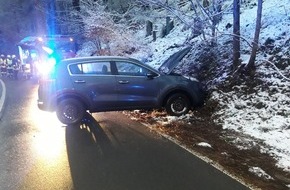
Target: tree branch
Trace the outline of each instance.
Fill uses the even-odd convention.
[[[276,71],[277,71],[280,76],[283,76],[281,77],[288,81],[290,81],[290,78],[289,78],[282,74],[282,73],[276,65],[270,61],[266,60],[260,60],[263,61],[267,63],[268,63],[273,66]]]

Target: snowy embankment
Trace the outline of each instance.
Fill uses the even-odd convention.
[[[219,111],[215,114],[220,118],[214,122],[222,125],[224,129],[233,130],[239,133],[248,135],[252,137],[252,142],[241,138],[237,138],[234,143],[240,148],[245,149],[251,148],[251,145],[255,144],[254,139],[262,143],[260,152],[267,153],[277,159],[277,166],[289,172],[290,170],[290,89],[290,81],[280,74],[285,75],[289,77],[290,65],[284,69],[279,71],[270,64],[262,60],[268,60],[271,55],[265,53],[257,56],[257,72],[263,84],[256,86],[253,93],[245,93],[243,90],[248,87],[242,86],[235,86],[233,90],[229,92],[214,90],[209,99],[219,102]],[[275,41],[273,45],[281,47],[280,53],[282,58],[289,59],[289,41],[287,46],[287,41],[290,35],[290,0],[282,0],[278,3],[273,1],[264,1],[263,6],[262,27],[260,37],[260,45],[263,45],[269,38]],[[152,50],[148,63],[157,68],[169,55],[178,50],[177,48],[166,50],[171,46],[181,44],[186,40],[188,33],[184,32],[176,27],[166,38],[159,39],[155,42],[148,43]],[[249,41],[242,41],[242,62],[247,63],[250,53],[250,49],[249,44],[253,38],[255,29],[256,6],[249,7],[242,7],[241,20],[241,36]],[[226,29],[227,23],[232,23],[232,14],[226,14],[219,25],[220,39],[222,39],[224,33],[231,33],[231,29]],[[257,171],[252,166],[251,172]],[[221,81],[226,78],[223,73]],[[174,119],[170,118],[171,122],[179,118]],[[288,51],[288,55],[283,54]],[[139,58],[140,55],[135,57]]]
[[[277,166],[282,168],[286,171],[290,172],[290,94],[290,80],[284,77],[289,76],[290,64],[282,70],[278,70],[268,62],[263,61],[268,59],[272,55],[264,54],[257,58],[257,72],[264,85],[258,85],[253,93],[241,93],[245,87],[237,85],[233,91],[227,93],[215,91],[211,98],[219,101],[221,108],[217,114],[220,119],[215,121],[223,125],[223,129],[231,129],[251,136],[262,141],[265,146],[261,148],[261,152],[265,152],[273,156],[277,161]],[[272,45],[280,47],[280,57],[285,60],[290,59],[289,54],[289,50],[290,42],[286,43],[290,38],[290,0],[283,0],[278,3],[273,1],[264,1],[263,6],[262,27],[260,37],[260,42],[262,46],[268,38],[276,41]],[[241,35],[248,39],[252,39],[255,28],[255,22],[256,6],[255,8],[243,10],[241,17]],[[243,62],[247,63],[249,55],[245,54],[241,56],[244,58]],[[284,54],[288,52],[288,56]]]

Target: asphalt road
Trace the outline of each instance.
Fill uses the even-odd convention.
[[[7,94],[2,119],[0,123],[0,190],[29,189],[29,190],[48,189],[113,190],[216,190],[240,190],[248,188],[168,140],[156,134],[141,124],[128,118],[122,114],[117,112],[98,113],[93,115],[87,114],[83,124],[78,126],[64,127],[57,119],[54,113],[49,113],[38,110],[36,105],[37,95],[37,83],[32,80],[20,80],[16,81],[4,80]]]

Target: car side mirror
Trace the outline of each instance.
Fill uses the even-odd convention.
[[[146,76],[150,79],[152,79],[158,76],[158,74],[151,72],[149,72],[149,74],[148,72]]]

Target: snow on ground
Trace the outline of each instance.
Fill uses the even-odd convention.
[[[268,180],[272,180],[273,178],[265,172],[265,171],[258,167],[251,167],[249,170],[250,172],[255,174],[259,176],[260,177],[262,177]]]
[[[146,50],[140,51],[132,55],[131,56],[144,62],[157,69],[169,56],[176,52],[180,49],[184,48],[184,46],[179,48],[168,48],[171,46],[175,46],[175,45],[179,46],[183,44],[189,36],[191,31],[187,30],[183,32],[181,27],[175,27],[171,32],[171,33],[163,38],[159,38],[155,41],[152,40],[154,39],[150,36],[146,38],[145,39],[146,46]],[[141,32],[139,33],[140,37],[138,38],[144,38],[144,33]]]
[[[267,92],[261,88],[257,87],[256,93],[239,95],[234,91],[228,93],[217,91],[212,93],[211,98],[220,101],[220,110],[217,114],[221,118],[215,122],[223,125],[223,128],[233,130],[250,136],[263,142],[265,146],[261,147],[261,152],[265,152],[276,158],[278,162],[277,166],[282,168],[286,171],[290,171],[290,94],[289,88],[290,82],[279,76],[278,71],[271,66],[259,63],[257,72],[272,76],[261,80],[269,84]],[[290,33],[290,0],[280,0],[279,2],[275,1],[264,1],[263,8],[262,27],[260,37],[260,43],[262,44],[269,38],[275,39],[275,43],[285,43],[285,40],[289,39]],[[152,57],[146,62],[156,68],[177,49],[165,50],[170,46],[177,44],[182,44],[186,39],[189,34],[181,31],[181,28],[175,27],[173,31],[166,37],[158,40],[152,43],[148,43],[152,50]],[[241,35],[251,43],[254,35],[255,27],[255,22],[257,7],[252,4],[242,6],[241,23]],[[232,29],[226,30],[225,25],[232,22],[232,14],[227,14],[219,25],[220,34],[227,33],[231,33]],[[243,63],[247,63],[250,54],[241,55]],[[262,169],[252,168],[251,171],[259,173],[257,175],[263,174]],[[246,43],[242,42],[242,49],[250,50],[250,47]],[[168,122],[176,120],[171,117],[165,120]],[[267,57],[258,57],[257,60],[267,59]],[[243,86],[236,86],[236,88],[242,90]],[[290,65],[284,72],[290,70]],[[247,142],[244,144],[253,144],[253,142],[249,143]],[[242,148],[251,148],[249,147],[239,147]]]
[[[261,88],[257,87],[256,92],[251,94],[245,94],[242,96],[237,96],[235,91],[228,93],[218,92],[214,92],[211,98],[219,100],[224,100],[224,102],[220,102],[222,108],[217,114],[220,116],[219,123],[223,124],[224,129],[232,129],[241,133],[245,133],[263,141],[266,145],[261,151],[266,152],[275,157],[278,161],[277,166],[282,168],[287,171],[290,171],[290,117],[290,95],[289,91],[290,81],[282,78],[274,68],[264,63],[259,63],[257,72],[271,76],[264,79],[267,84],[269,89],[266,91]],[[277,1],[264,1],[263,6],[262,30],[260,36],[260,42],[263,43],[269,37],[273,39],[278,43],[280,38],[283,43],[290,38],[290,0],[282,0],[277,3]],[[256,7],[249,9],[243,9],[241,17],[241,35],[245,35],[247,39],[252,38],[254,33],[255,21]],[[290,66],[283,71],[285,72],[289,72]],[[258,61],[265,58],[259,56]],[[243,62],[247,62],[249,60],[243,60]],[[242,90],[242,86],[238,87]]]
[[[209,143],[203,142],[201,142],[196,145],[204,147],[212,148],[212,147]]]

